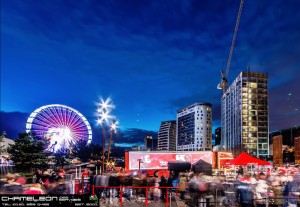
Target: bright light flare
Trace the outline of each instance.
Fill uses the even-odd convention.
[[[113,116],[109,115],[110,111],[116,107],[110,102],[112,101],[111,98],[107,98],[105,101],[102,97],[100,100],[102,102],[98,104],[99,108],[97,110],[97,114],[98,118],[97,123],[99,124],[103,124],[105,122],[109,122],[109,120],[113,119]]]
[[[98,119],[97,122],[98,124],[102,124],[103,122],[103,120],[102,119]]]
[[[117,126],[119,122],[115,122],[111,124],[111,129],[112,131],[116,131],[116,130],[118,126]]]
[[[51,128],[47,131],[45,136],[50,142],[49,146],[47,150],[52,151],[56,151],[61,148],[67,148],[71,147],[71,144],[74,143],[72,134],[71,130],[67,127],[62,127],[64,128]]]
[[[107,122],[114,117],[108,114],[110,113],[107,111],[102,111],[99,115],[101,120],[103,121],[101,122]]]
[[[113,109],[116,107],[110,102],[112,101],[111,98],[107,98],[105,101],[102,97],[101,99],[100,102],[101,100],[100,106],[101,106],[100,110],[106,110]]]

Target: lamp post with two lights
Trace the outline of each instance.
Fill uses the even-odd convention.
[[[101,125],[102,131],[102,165],[101,172],[104,173],[105,171],[105,167],[104,163],[105,159],[105,128],[104,130],[105,124],[109,124],[109,120],[113,118],[114,117],[109,114],[113,108],[115,108],[113,104],[111,104],[111,100],[112,99],[108,98],[105,100],[104,101],[101,97],[101,103],[97,104],[99,105],[97,111],[98,121],[96,122]]]

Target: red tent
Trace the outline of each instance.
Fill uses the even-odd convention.
[[[232,165],[245,165],[249,164],[266,165],[270,165],[270,163],[266,161],[262,160],[259,159],[251,156],[245,152],[243,152],[235,158],[229,161],[228,163]]]

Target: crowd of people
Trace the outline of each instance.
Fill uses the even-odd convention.
[[[236,175],[236,179],[228,181],[225,176],[211,176],[191,174],[190,176],[182,175],[179,182],[180,199],[185,199],[187,194],[191,199],[191,206],[201,206],[200,203],[206,203],[208,198],[210,198],[210,202],[216,203],[217,202],[221,205],[228,206],[263,207],[267,205],[277,207],[297,207],[300,203],[299,197],[300,193],[300,175],[297,169],[293,172],[282,171],[281,169],[275,169],[271,172],[265,173],[262,172],[258,173],[245,173],[241,171]]]
[[[58,171],[60,172],[55,172],[51,170],[47,170],[43,171],[38,169],[35,174],[32,180],[32,183],[28,184],[26,178],[21,176],[17,173],[13,174],[9,173],[5,175],[5,178],[1,180],[0,185],[0,194],[68,194],[69,192],[68,187],[65,182],[64,176],[65,176],[64,170]]]
[[[274,169],[265,173],[253,173],[245,172],[240,168],[234,180],[227,180],[225,175],[211,176],[193,173],[185,173],[175,174],[171,172],[169,177],[161,176],[162,177],[149,176],[145,173],[136,175],[119,173],[110,173],[99,175],[94,175],[88,171],[84,171],[83,176],[89,180],[89,189],[80,192],[83,193],[91,194],[93,186],[104,186],[104,188],[95,189],[95,193],[102,198],[114,197],[118,199],[120,195],[120,188],[122,187],[123,196],[129,200],[136,198],[149,196],[149,200],[157,201],[161,200],[165,200],[167,195],[166,191],[175,193],[184,202],[189,202],[190,206],[200,207],[202,202],[207,204],[207,199],[209,198],[210,205],[226,206],[259,207],[269,206],[280,207],[295,207],[299,204],[300,186],[300,179],[299,168],[292,170]],[[56,172],[47,170],[45,171],[37,170],[31,185],[26,187],[26,179],[18,174],[13,174],[7,173],[5,181],[1,183],[0,194],[71,194],[65,181],[65,173],[63,170]],[[117,188],[110,188],[115,186]],[[148,190],[146,194],[146,187]]]

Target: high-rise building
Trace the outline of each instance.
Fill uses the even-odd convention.
[[[152,136],[146,136],[144,140],[144,145],[147,150],[149,150],[153,151],[157,150],[157,139],[156,139]]]
[[[275,131],[270,132],[269,135],[269,143],[272,144],[272,137],[280,135],[282,135],[282,144],[285,145],[290,146],[294,146],[294,141],[295,137],[299,137],[300,135],[300,126],[296,126],[287,129],[283,129]]]
[[[245,72],[241,72],[238,76],[222,96],[221,115],[221,120],[222,136],[221,140],[222,148],[228,151],[232,151],[234,154],[245,151],[254,156],[265,156],[269,154],[269,145],[268,134],[269,130],[268,103],[268,75],[263,73]]]
[[[146,146],[132,146],[132,149],[130,150],[135,151],[146,151],[149,150],[144,147]]]
[[[215,129],[215,136],[214,139],[215,137],[214,146],[216,146],[221,144],[221,127],[219,127]]]
[[[176,141],[176,151],[197,151],[212,150],[212,112],[210,103],[196,103],[185,108],[184,108],[177,111],[177,117],[176,126],[177,130]]]
[[[173,151],[177,150],[176,149],[176,120],[171,120],[173,121],[165,121],[161,122],[160,128],[158,134],[158,150]]]

